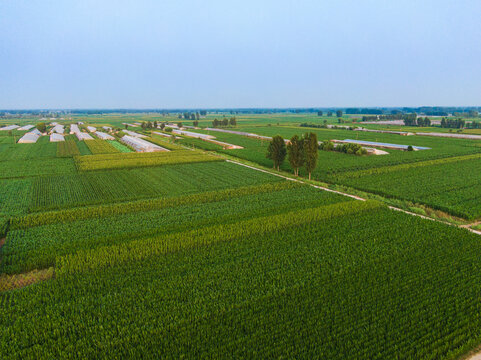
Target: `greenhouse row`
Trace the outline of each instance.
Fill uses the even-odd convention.
[[[96,132],[97,129],[95,127],[91,126],[87,126],[87,130],[92,133],[95,132]]]
[[[155,144],[149,142],[145,140],[127,135],[126,135],[121,138],[121,142],[131,147],[137,152],[151,152],[170,151],[166,149]]]
[[[147,136],[131,131],[127,130],[123,130],[123,132],[132,137],[141,138],[146,138]]]
[[[10,125],[8,126],[7,126],[0,128],[0,131],[8,131],[13,130],[19,128],[19,126],[17,125]]]
[[[215,136],[204,134],[197,133],[189,131],[179,130],[174,129],[172,131],[174,134],[183,135],[190,137],[202,139],[215,139]]]
[[[40,135],[36,133],[32,132],[29,132],[25,134],[18,140],[18,143],[36,143],[40,137]],[[38,133],[38,131],[36,128],[35,131],[36,129]]]
[[[58,142],[65,141],[64,136],[61,134],[53,132],[50,136],[50,142]]]
[[[79,141],[86,140],[93,140],[93,138],[90,134],[82,132],[75,132],[75,134],[77,137]]]
[[[98,138],[102,140],[114,140],[116,139],[112,136],[106,133],[102,132],[96,131],[96,133],[95,133]]]
[[[35,125],[26,125],[24,126],[19,128],[16,130],[23,131],[27,131],[35,127],[33,126]]]
[[[51,133],[64,134],[65,130],[64,131],[64,126],[62,125],[57,125],[59,124],[55,125],[51,131]]]

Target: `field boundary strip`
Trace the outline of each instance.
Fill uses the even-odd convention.
[[[279,174],[273,173],[273,172],[235,161],[227,159],[226,161],[235,164],[273,175],[274,176],[285,178],[285,179],[302,183],[324,191],[332,192],[361,201],[367,201],[366,199],[358,196],[330,189],[325,187],[304,182],[304,181]],[[402,212],[412,216],[418,217],[448,225],[457,227],[465,229],[477,235],[481,235],[481,231],[476,230],[466,226],[453,224],[451,223],[432,218],[431,217],[415,213],[399,208],[392,206],[387,206],[392,210]]]
[[[86,271],[91,271],[128,262],[141,260],[155,256],[192,248],[211,245],[216,243],[229,241],[245,237],[262,234],[308,223],[361,212],[386,208],[379,202],[370,200],[356,203],[344,202],[280,214],[246,220],[231,224],[216,225],[163,236],[155,236],[150,238],[134,240],[123,244],[106,246],[94,249],[81,250],[74,254],[62,256],[56,259],[56,275],[61,276]]]
[[[255,170],[269,174],[286,179],[287,180],[309,185],[310,186],[321,190],[338,194],[358,200],[363,201],[367,201],[364,198],[354,195],[342,192],[324,187],[307,183],[299,179],[292,178],[290,177],[275,173],[249,165],[227,159],[226,162],[228,162],[249,168]]]
[[[15,217],[11,219],[10,228],[12,230],[26,229],[32,227],[58,223],[64,223],[87,219],[119,215],[140,211],[153,211],[169,207],[180,206],[188,204],[205,203],[213,202],[248,195],[272,192],[304,186],[302,183],[280,182],[269,183],[258,185],[253,185],[221,190],[209,191],[196,194],[172,197],[168,198],[157,198],[90,206],[28,214],[24,216]]]
[[[481,159],[481,153],[467,155],[450,157],[431,160],[421,161],[404,164],[390,165],[361,170],[353,171],[346,171],[342,173],[338,174],[332,174],[337,179],[349,179],[358,178],[366,176],[382,174],[394,172],[420,167],[426,167],[433,166],[455,162],[466,161]]]

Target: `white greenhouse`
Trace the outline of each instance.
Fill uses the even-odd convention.
[[[79,141],[86,140],[93,140],[93,138],[90,134],[82,132],[78,131],[80,132],[75,132],[75,134],[77,137]]]
[[[170,151],[166,149],[155,144],[149,142],[145,140],[127,135],[126,135],[121,138],[121,142],[122,142],[128,145],[133,148],[136,152],[151,152]]]
[[[8,126],[7,126],[0,128],[1,131],[8,131],[13,130],[19,128],[19,126],[17,125],[10,125]]]
[[[123,130],[123,132],[132,137],[141,138],[146,138],[147,136],[131,131],[127,130]]]
[[[215,139],[215,136],[210,135],[206,134],[202,134],[189,131],[179,130],[174,129],[171,131],[175,134],[182,135],[195,138],[204,139]]]
[[[19,128],[16,130],[23,131],[27,131],[33,128],[35,126],[33,125],[26,125],[24,126]]]
[[[97,131],[95,134],[96,134],[99,139],[104,140],[112,140],[116,139],[112,136],[106,133]]]
[[[40,135],[37,134],[32,132],[29,132],[25,134],[18,140],[18,143],[36,143],[40,136]]]
[[[64,136],[58,133],[52,133],[50,136],[50,142],[58,142],[65,141],[64,138]]]
[[[29,132],[30,133],[37,134],[35,135],[41,136],[42,134],[39,130],[35,128],[35,129]]]
[[[70,129],[70,133],[73,134],[80,132],[80,130],[78,126],[79,125],[73,124],[71,124]]]
[[[97,129],[95,127],[91,126],[87,126],[88,131],[93,132],[91,133],[96,132]]]
[[[51,133],[64,134],[64,126],[62,125],[56,125],[52,128]]]

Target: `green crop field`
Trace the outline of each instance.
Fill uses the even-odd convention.
[[[388,154],[359,156],[335,151],[317,150],[318,159],[309,184],[304,166],[296,179],[287,157],[277,172],[271,171],[274,162],[266,157],[270,140],[205,130],[214,119],[231,118],[233,113],[210,113],[198,121],[201,128],[186,130],[213,135],[217,140],[244,147],[232,150],[183,135],[175,141],[153,134],[151,128],[130,125],[129,130],[145,135],[145,139],[171,151],[139,154],[116,140],[78,141],[75,135],[66,135],[66,142],[52,143],[43,135],[36,144],[17,144],[13,134],[0,133],[0,359],[133,358],[456,359],[481,346],[481,244],[479,235],[457,225],[481,218],[481,141],[376,133],[339,129],[300,127],[301,123],[337,125],[337,118],[307,114],[236,114],[237,124],[228,129],[271,137],[279,134],[286,138],[312,131],[320,141],[346,138],[430,147],[421,151],[387,150]],[[86,125],[113,127],[112,134],[119,139],[124,123],[179,121],[177,114],[112,114],[75,114],[64,126],[81,120]],[[424,206],[425,211],[439,211],[451,224],[389,209],[394,200],[406,209]],[[320,185],[368,198],[364,201],[310,185]],[[343,116],[344,124],[353,125],[353,117]],[[193,122],[181,119],[186,126]],[[376,124],[371,128],[386,129]]]

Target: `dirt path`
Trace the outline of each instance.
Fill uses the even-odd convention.
[[[367,201],[364,198],[350,194],[339,191],[334,190],[324,187],[307,183],[298,178],[294,178],[287,176],[278,174],[273,172],[235,161],[228,159],[225,161],[235,164],[249,168],[258,171],[282,178],[287,180],[294,181],[308,185],[321,190],[335,193],[358,200],[363,201]],[[478,235],[481,235],[481,231],[475,230],[469,227],[474,224],[462,225],[457,225],[439,220],[426,216],[391,206],[388,206],[390,209],[408,214],[414,216],[429,220],[434,221],[445,224],[451,226],[457,226],[461,228],[467,229],[469,231]],[[480,358],[475,360],[481,360],[481,356]]]

